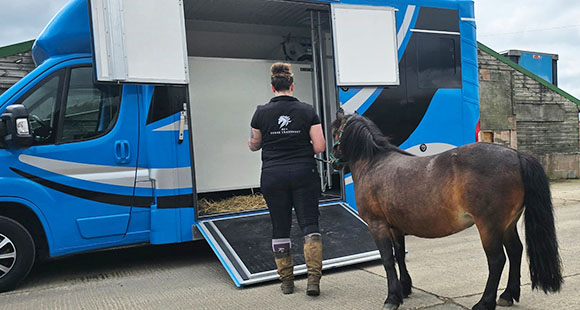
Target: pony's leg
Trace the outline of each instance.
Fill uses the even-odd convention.
[[[516,225],[515,224],[505,232],[503,241],[509,260],[509,276],[506,290],[501,294],[498,303],[499,306],[511,306],[515,301],[519,302],[520,292],[520,272],[523,249],[523,247],[518,234]]]
[[[395,268],[395,259],[393,253],[393,244],[389,230],[384,223],[371,223],[369,225],[370,232],[379,250],[384,268],[385,268],[387,279],[388,294],[384,304],[384,309],[388,309],[393,310],[398,309],[399,305],[403,303],[402,287],[397,275],[397,272]]]
[[[497,290],[506,259],[503,249],[503,231],[494,227],[490,227],[491,225],[488,220],[487,223],[479,223],[476,221],[477,228],[478,228],[485,253],[487,258],[489,274],[485,289],[482,298],[477,304],[473,306],[472,310],[491,310],[495,309],[496,305]]]
[[[399,267],[400,276],[400,280],[402,287],[403,296],[404,298],[408,297],[411,293],[412,289],[412,281],[407,269],[405,259],[405,234],[399,231],[394,231],[395,242],[394,246],[395,250],[395,255],[397,263]]]

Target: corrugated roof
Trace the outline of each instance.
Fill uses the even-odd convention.
[[[34,39],[29,41],[23,42],[15,44],[2,47],[0,47],[0,58],[11,56],[31,50],[32,47],[34,43]]]
[[[482,50],[487,53],[518,71],[531,78],[550,89],[561,95],[567,99],[571,101],[580,106],[580,100],[542,78],[526,69],[518,64],[501,55],[495,51],[478,41],[478,47]]]

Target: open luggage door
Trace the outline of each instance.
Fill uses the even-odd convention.
[[[112,82],[146,83],[165,84],[187,84],[189,79],[188,68],[184,12],[182,0],[143,0],[135,1],[113,0],[90,0],[91,19],[94,59],[96,66],[97,81]]]
[[[261,212],[201,220],[198,222],[197,226],[224,266],[238,287],[276,279],[278,277],[271,247],[271,225],[269,213],[265,210]],[[367,226],[350,207],[343,203],[332,203],[320,206],[320,219],[319,224],[322,235],[323,249],[323,270],[335,268],[380,259],[380,255],[369,232]],[[292,254],[295,266],[293,274],[298,275],[307,273],[303,254],[303,237],[294,216],[291,238],[292,242]]]

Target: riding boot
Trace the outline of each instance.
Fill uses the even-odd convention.
[[[292,294],[294,290],[293,260],[289,250],[274,252],[275,260],[277,266],[277,270],[279,277],[281,281],[281,290],[283,294]]]
[[[322,249],[321,234],[311,234],[304,237],[304,255],[306,263],[307,269],[308,278],[307,285],[307,295],[312,296],[317,296],[320,294],[320,290],[319,285],[322,274]]]

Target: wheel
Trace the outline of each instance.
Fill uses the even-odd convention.
[[[35,257],[35,246],[33,238],[24,226],[13,220],[5,217],[0,216],[0,292],[12,290],[16,285],[24,279],[30,271],[34,263]]]

